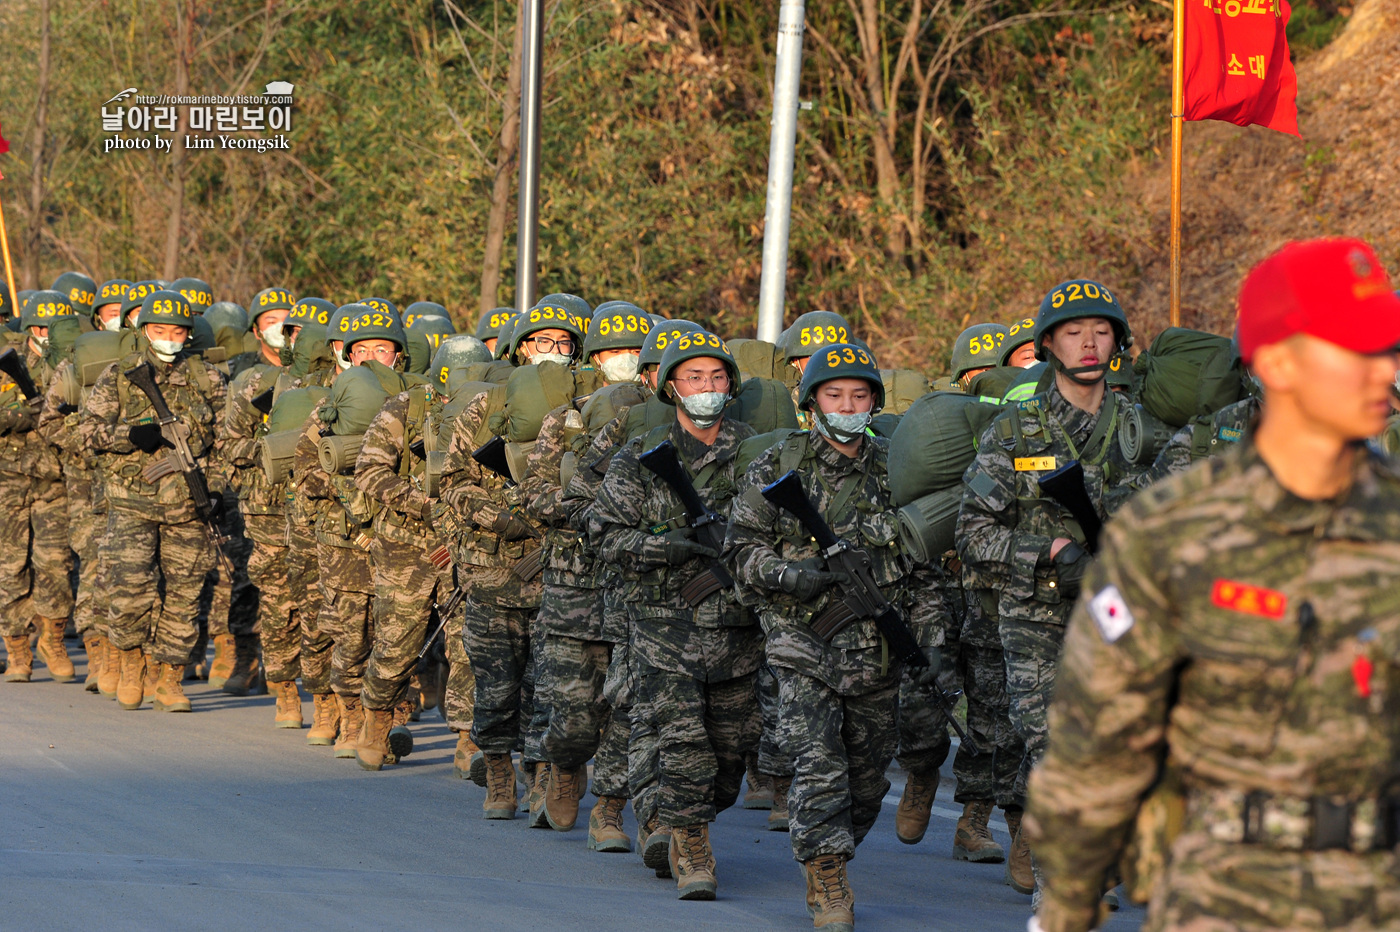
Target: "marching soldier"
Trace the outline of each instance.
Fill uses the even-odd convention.
[[[1151,895],[1145,929],[1387,930],[1400,927],[1397,845],[1400,834],[1400,615],[1400,470],[1365,442],[1384,425],[1400,342],[1400,302],[1371,247],[1354,239],[1289,243],[1255,267],[1244,281],[1238,301],[1240,353],[1263,385],[1264,406],[1252,439],[1139,495],[1105,530],[1105,542],[1069,624],[1051,718],[1053,740],[1033,779],[1026,823],[1044,874],[1043,900],[1033,930],[1084,932],[1100,922],[1098,895],[1137,821],[1136,863],[1157,866],[1140,891]]]
[[[118,701],[124,709],[138,709],[144,697],[145,645],[150,644],[150,664],[160,665],[153,706],[160,711],[191,711],[181,686],[184,665],[196,640],[197,599],[205,576],[216,561],[206,527],[198,520],[186,478],[172,466],[170,444],[155,419],[153,402],[128,376],[139,366],[148,366],[154,382],[178,421],[169,428],[186,435],[187,446],[202,466],[216,449],[217,414],[227,402],[223,373],[197,355],[182,352],[194,318],[187,301],[175,292],[155,291],[145,297],[135,323],[141,332],[140,349],[109,367],[95,383],[78,427],[86,444],[96,455],[108,503],[105,569],[110,590],[109,637],[119,654]],[[157,573],[165,579],[163,600],[157,590]]]

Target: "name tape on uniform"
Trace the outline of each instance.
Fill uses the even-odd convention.
[[[1088,603],[1088,609],[1106,643],[1113,644],[1133,627],[1135,620],[1120,592],[1115,585],[1109,585],[1097,593]]]
[[[1287,603],[1287,597],[1281,592],[1225,579],[1216,579],[1211,594],[1211,601],[1214,606],[1241,613],[1255,615],[1276,620],[1283,618]]]
[[[1053,456],[1044,456],[1040,457],[1018,457],[1014,459],[1014,468],[1016,472],[1033,471],[1049,471],[1057,468],[1057,458]]]

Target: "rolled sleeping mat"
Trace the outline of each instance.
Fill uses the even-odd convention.
[[[1174,428],[1147,412],[1141,404],[1136,404],[1126,412],[1119,434],[1120,449],[1126,459],[1136,465],[1148,465],[1155,461],[1158,454],[1170,441],[1174,433]]]
[[[352,471],[361,448],[364,434],[337,435],[332,434],[321,438],[318,444],[318,456],[321,467],[327,475],[338,475]]]
[[[259,442],[263,470],[269,482],[274,485],[282,482],[290,477],[296,447],[301,435],[301,430],[295,429],[266,434]]]
[[[898,510],[898,517],[901,540],[905,548],[919,564],[935,564],[945,552],[953,548],[958,515],[962,499],[962,484],[944,490],[927,494]]]

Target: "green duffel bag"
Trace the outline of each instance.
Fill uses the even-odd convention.
[[[769,378],[751,378],[742,383],[734,397],[725,408],[725,416],[746,423],[760,434],[782,429],[797,429],[799,421],[790,391],[782,381]]]
[[[933,392],[918,400],[902,417],[891,439],[888,461],[889,485],[896,506],[904,506],[928,494],[960,484],[964,472],[975,457],[978,438],[992,418],[1002,410],[999,406],[979,401],[977,397],[957,392]]]
[[[880,374],[885,392],[885,398],[882,413],[893,415],[902,415],[918,400],[931,391],[931,381],[923,373],[910,369],[881,369]]]
[[[735,338],[726,342],[739,368],[741,381],[746,381],[752,378],[772,379],[778,376],[786,364],[782,353],[776,345],[768,342],[750,338]]]
[[[1139,399],[1149,414],[1174,428],[1180,428],[1196,417],[1210,414],[1239,400],[1244,391],[1242,363],[1230,340],[1222,336],[1181,327],[1168,327],[1134,363],[1135,380],[1141,384]]]
[[[960,485],[926,495],[900,508],[897,514],[901,541],[905,549],[918,564],[927,565],[938,563],[942,555],[954,547],[956,526],[962,498],[962,486]]]
[[[329,426],[333,434],[341,436],[363,435],[390,395],[381,378],[367,366],[356,366],[342,372],[337,376],[319,413],[320,419]],[[326,469],[333,476],[341,470]]]

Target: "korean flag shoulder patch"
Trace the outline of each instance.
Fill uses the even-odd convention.
[[[1133,627],[1135,620],[1120,592],[1114,585],[1108,585],[1093,596],[1088,603],[1088,610],[1106,643],[1113,644]]]

